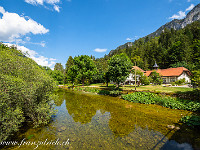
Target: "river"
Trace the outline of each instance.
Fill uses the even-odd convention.
[[[117,97],[104,96],[81,92],[74,92],[61,89],[57,91],[58,96],[58,100],[55,101],[55,108],[57,112],[50,123],[48,125],[38,128],[31,128],[23,129],[15,135],[19,144],[6,149],[15,149],[22,150],[32,149],[45,150],[43,149],[52,150],[59,150],[70,149],[74,150],[97,149],[104,150],[139,149],[137,150],[156,149],[184,150],[200,149],[200,132],[195,129],[183,126],[179,121],[183,115],[191,114],[191,112],[180,110],[174,110],[156,105],[149,105],[133,103],[123,100]]]

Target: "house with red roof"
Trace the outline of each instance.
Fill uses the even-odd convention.
[[[174,82],[181,79],[186,79],[184,80],[188,83],[191,83],[191,79],[190,78],[192,74],[191,73],[189,70],[183,67],[172,68],[162,69],[158,69],[158,66],[155,61],[155,65],[152,67],[156,68],[154,69],[155,70],[145,71],[140,68],[136,66],[132,66],[134,67],[132,69],[141,71],[142,72],[148,77],[152,75],[150,74],[154,71],[157,71],[155,72],[159,73],[163,80],[163,83],[166,84],[173,82]],[[134,84],[135,82],[134,75],[131,73],[130,73],[128,78],[126,79],[125,84]],[[136,76],[137,80],[138,82],[139,80],[139,75]]]
[[[153,71],[157,71],[155,72],[159,73],[163,80],[163,83],[169,83],[174,82],[178,80],[186,78],[185,79],[185,81],[189,83],[191,82],[190,78],[191,74],[191,72],[187,69],[183,67],[177,67],[179,68],[175,68],[161,69],[153,70],[149,71],[145,71],[144,74],[149,77]]]

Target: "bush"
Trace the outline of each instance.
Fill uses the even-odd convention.
[[[111,96],[115,96],[113,97],[121,95],[121,92],[118,90],[113,90],[115,91],[110,91],[109,94]]]
[[[149,78],[145,75],[141,75],[140,78],[141,84],[145,85],[149,85],[150,83],[150,82]]]
[[[52,99],[52,93],[54,89],[54,83],[52,79],[47,75],[45,71],[40,68],[32,59],[26,57],[19,51],[15,49],[6,47],[5,45],[0,45],[0,111],[0,141],[5,140],[11,135],[18,130],[24,121],[31,121],[35,127],[36,127],[42,124],[46,124],[49,120],[54,111],[51,108],[50,102]]]
[[[180,109],[192,111],[200,111],[200,103],[186,100],[181,99],[177,98],[160,96],[156,94],[148,92],[135,92],[135,93],[124,95],[122,95],[122,98],[129,101],[134,102],[146,104],[157,104],[162,106],[165,107],[173,109]]]
[[[190,116],[185,116],[181,118],[181,122],[182,122],[189,126],[200,126],[200,116],[196,116],[192,115]]]
[[[175,81],[175,84],[180,85],[184,84],[186,82],[184,77],[183,79],[182,79]]]
[[[175,86],[175,82],[171,82],[171,85],[174,86]]]

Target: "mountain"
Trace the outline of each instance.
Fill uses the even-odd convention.
[[[164,30],[165,28],[170,30],[172,27],[175,31],[176,30],[182,29],[186,27],[186,25],[193,23],[195,21],[200,21],[200,4],[197,5],[188,13],[184,19],[179,19],[181,20],[176,19],[172,20],[173,21],[167,23],[159,28],[159,29],[152,33],[146,36],[147,37],[156,37],[160,35]],[[111,50],[109,54],[107,55],[112,56],[115,51],[115,50],[127,48],[125,47],[130,47],[135,43],[133,42],[129,42],[125,43],[125,44],[118,47],[114,50]]]
[[[193,23],[195,21],[200,20],[200,4],[197,5],[189,12],[185,18],[180,20],[176,19],[172,20],[172,21],[167,23],[159,28],[159,29],[152,33],[147,36],[149,37],[154,37],[158,36],[163,32],[165,28],[170,30],[172,27],[174,30],[178,30],[186,27],[186,25]]]

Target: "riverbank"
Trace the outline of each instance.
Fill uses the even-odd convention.
[[[179,97],[175,97],[174,97],[168,93],[163,93],[165,92],[159,93],[160,92],[138,91],[130,91],[119,89],[118,90],[111,88],[103,88],[105,89],[99,88],[86,86],[82,87],[83,86],[78,86],[73,88],[74,91],[80,91],[89,92],[101,95],[105,95],[114,96],[114,97],[122,95],[121,98],[132,102],[147,104],[154,104],[161,105],[161,106],[173,109],[180,109],[184,110],[195,111],[199,112],[200,110],[200,104],[198,100],[191,100],[187,99],[179,98],[180,97],[184,97],[179,93]],[[59,87],[64,89],[67,87],[61,86]],[[199,93],[195,91],[192,93],[197,93],[197,94]],[[70,89],[70,87],[66,88],[69,89]]]

